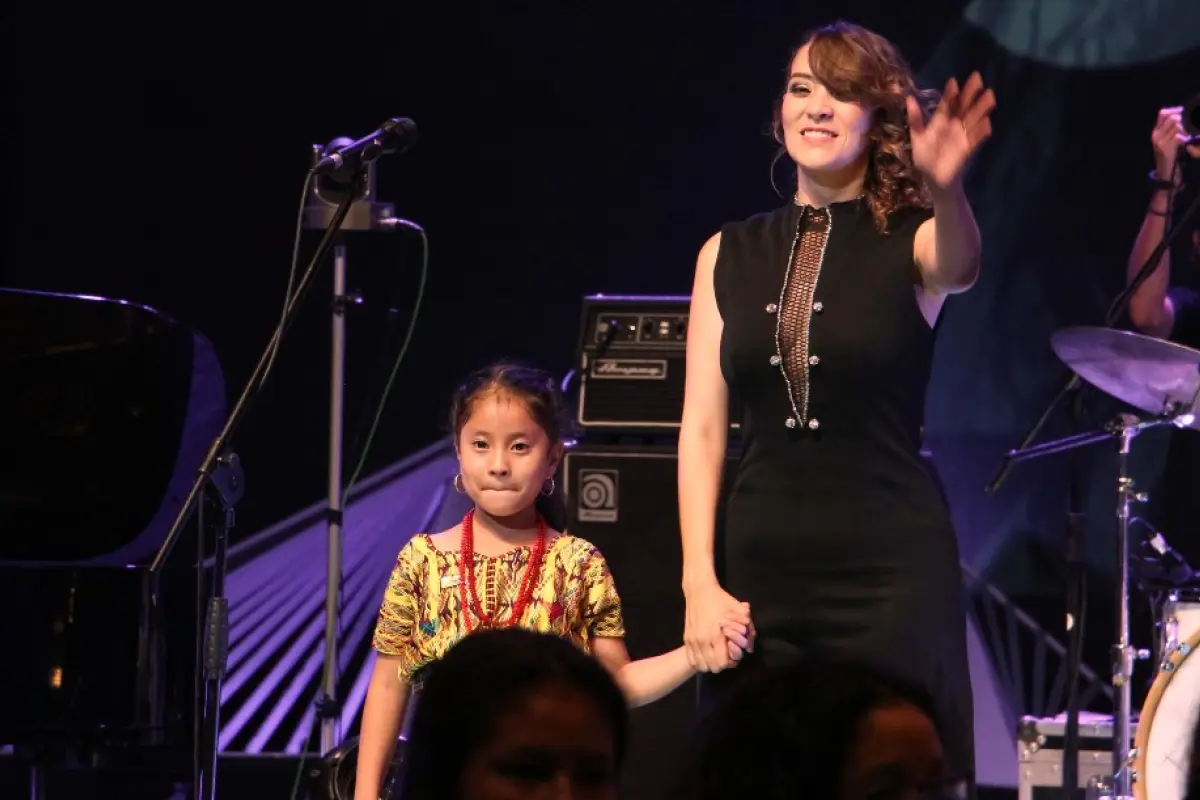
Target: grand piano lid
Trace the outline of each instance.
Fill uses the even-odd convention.
[[[160,547],[225,416],[225,379],[212,345],[202,334],[150,307],[111,298],[0,288],[0,496],[0,566],[121,566],[146,562]]]

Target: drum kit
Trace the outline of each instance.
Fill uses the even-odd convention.
[[[1134,648],[1130,641],[1130,527],[1132,506],[1148,498],[1136,490],[1129,469],[1129,456],[1134,437],[1148,429],[1167,425],[1188,429],[1200,429],[1200,351],[1141,334],[1101,327],[1074,327],[1057,331],[1050,340],[1053,351],[1082,380],[1145,414],[1122,413],[1100,430],[1010,452],[1010,459],[1021,460],[1056,453],[1100,441],[1116,439],[1118,447],[1117,492],[1117,628],[1112,653],[1112,683],[1116,691],[1113,719],[1113,770],[1111,790],[1100,796],[1120,800],[1182,800],[1200,698],[1200,597],[1174,590],[1162,607],[1159,667],[1134,730],[1131,690],[1134,662],[1150,657],[1148,651]]]

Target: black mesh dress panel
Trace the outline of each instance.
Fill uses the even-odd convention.
[[[812,306],[828,236],[830,218],[827,209],[806,209],[800,224],[800,232],[781,295],[776,336],[776,348],[781,360],[793,410],[798,419],[806,419],[809,393],[810,342],[809,329]]]

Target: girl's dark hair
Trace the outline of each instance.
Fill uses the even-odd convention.
[[[456,390],[451,403],[450,428],[456,444],[463,428],[480,400],[499,394],[516,399],[523,403],[527,412],[544,431],[551,445],[562,445],[566,421],[565,401],[556,381],[551,375],[539,369],[513,362],[501,362],[471,374]],[[536,505],[537,511],[551,528],[560,531],[565,530],[569,521],[559,482],[555,480],[555,490],[549,495],[539,495]]]
[[[720,702],[698,729],[691,759],[674,796],[679,800],[723,800],[734,797],[754,797],[766,800],[801,797],[828,798],[839,797],[846,766],[867,715],[877,708],[911,704],[937,723],[932,698],[923,690],[858,663],[806,658],[785,665],[766,667],[756,671]]]
[[[556,683],[575,689],[595,703],[610,725],[617,768],[621,764],[626,744],[628,713],[625,697],[605,668],[575,645],[559,637],[518,628],[481,630],[464,638],[430,668],[412,720],[404,772],[400,780],[399,800],[448,800],[461,796],[460,783],[470,757],[492,737],[496,718],[516,706],[534,689]]]

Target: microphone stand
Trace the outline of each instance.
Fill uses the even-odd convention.
[[[303,226],[306,230],[322,230],[328,225],[331,213],[348,197],[352,203],[333,243],[333,300],[332,305],[328,484],[327,537],[324,660],[320,690],[314,704],[320,728],[320,753],[327,756],[339,743],[343,700],[339,695],[339,625],[342,590],[342,559],[345,512],[345,487],[343,483],[344,394],[347,340],[347,314],[363,301],[360,293],[347,291],[348,263],[346,233],[395,229],[394,206],[376,201],[375,173],[372,163],[349,178],[340,174],[326,175],[318,171],[325,162],[326,153],[343,153],[340,143],[350,140],[337,138],[327,146],[314,144],[312,148],[314,177],[313,186],[306,199]]]
[[[328,254],[354,199],[354,194],[348,193],[333,215],[318,246],[287,304],[279,323],[221,431],[214,440],[198,471],[194,482],[149,569],[146,601],[142,604],[139,634],[140,658],[145,659],[150,683],[162,693],[161,612],[161,573],[182,531],[210,481],[221,498],[225,513],[231,512],[230,482],[215,475],[220,464],[235,469],[234,484],[241,484],[242,478],[236,455],[227,451],[231,436],[244,417],[251,401],[261,388],[274,354],[294,319],[296,312],[311,286],[317,268]],[[206,611],[197,623],[205,638],[203,665],[197,664],[197,681],[202,674],[206,682],[204,725],[200,737],[205,753],[200,766],[201,776],[193,790],[195,797],[216,800],[216,767],[219,742],[221,687],[226,667],[228,630],[228,601],[224,594],[226,550],[220,526],[211,582],[212,592]],[[162,709],[155,709],[153,694],[150,699],[151,717],[161,719]],[[201,561],[195,569],[204,568]]]
[[[1066,534],[1068,669],[1067,682],[1068,702],[1063,755],[1063,785],[1065,797],[1078,792],[1078,683],[1082,652],[1085,574],[1082,563],[1082,490],[1076,468],[1072,468],[1070,474],[1068,521]],[[1132,799],[1132,783],[1129,765],[1130,747],[1128,724],[1131,714],[1131,683],[1133,663],[1128,645],[1128,603],[1127,581],[1122,580],[1118,591],[1117,606],[1117,643],[1113,655],[1113,681],[1118,690],[1114,718],[1113,741],[1113,798]],[[1148,280],[1171,245],[1187,227],[1200,208],[1199,192],[1184,213],[1165,235],[1135,276],[1113,301],[1106,315],[1104,326],[1112,327],[1126,311],[1135,292]],[[1006,454],[1000,469],[984,490],[991,496],[997,492],[1025,451],[1030,447],[1061,402],[1073,394],[1077,400],[1082,378],[1072,369],[1068,379],[1024,438],[1017,449]],[[1119,526],[1118,550],[1126,560],[1128,547],[1126,526]],[[1122,442],[1122,460],[1127,458],[1128,440]],[[1119,565],[1122,575],[1127,574],[1127,563]]]

